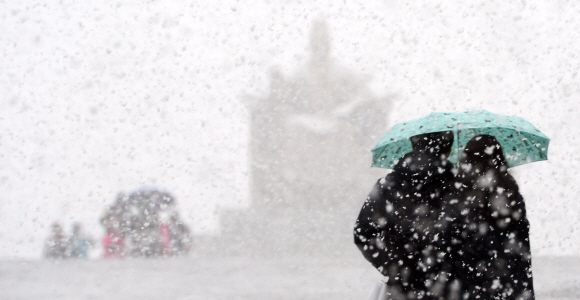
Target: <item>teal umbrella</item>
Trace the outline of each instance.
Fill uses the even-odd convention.
[[[372,148],[373,158],[373,166],[387,168],[393,168],[399,159],[407,153],[413,151],[410,140],[412,136],[434,132],[449,131],[454,132],[454,141],[449,159],[453,163],[457,162],[458,154],[462,151],[469,140],[475,136],[484,134],[494,136],[502,146],[509,168],[536,161],[547,160],[548,147],[550,139],[529,122],[519,117],[499,115],[483,110],[470,112],[434,112],[422,118],[395,124],[389,132]]]

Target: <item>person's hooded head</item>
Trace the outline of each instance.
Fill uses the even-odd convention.
[[[466,169],[478,169],[478,172],[484,172],[489,169],[500,169],[504,172],[507,168],[507,163],[501,146],[495,137],[488,135],[480,135],[471,139],[466,145],[464,150],[459,157],[459,164],[463,166]]]
[[[64,233],[64,232],[60,223],[57,222],[53,222],[51,226],[52,233],[55,235],[63,235]]]
[[[427,155],[447,158],[451,152],[454,139],[453,133],[450,131],[445,131],[441,132],[436,132],[418,135],[411,137],[410,140],[412,144],[413,152],[423,153]]]
[[[501,146],[495,137],[488,135],[480,135],[471,139],[466,145],[464,150],[459,157],[459,172],[458,176],[466,183],[470,182],[475,184],[480,187],[487,187],[500,186],[509,188],[517,191],[517,185],[515,181],[508,171],[508,166]]]
[[[433,184],[437,185],[446,180],[450,179],[452,176],[451,170],[453,165],[446,159],[451,151],[453,143],[453,134],[450,130],[443,132],[436,132],[413,136],[410,140],[412,144],[413,151],[403,156],[395,166],[393,173],[401,180],[409,181],[412,186],[420,188],[423,186]]]
[[[72,224],[72,231],[73,235],[80,235],[82,232],[82,225],[80,223],[76,222]]]

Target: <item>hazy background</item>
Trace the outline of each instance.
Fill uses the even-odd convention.
[[[128,192],[144,184],[162,187],[175,194],[183,218],[196,234],[219,234],[218,208],[248,206],[248,113],[241,100],[245,94],[261,95],[267,91],[269,69],[279,65],[284,73],[291,73],[307,58],[309,33],[313,20],[325,19],[330,29],[333,58],[355,72],[364,74],[376,93],[397,93],[389,123],[421,117],[429,112],[486,109],[492,112],[525,117],[551,138],[548,160],[512,169],[526,201],[531,227],[531,241],[534,254],[580,254],[578,185],[580,161],[579,146],[580,92],[576,77],[580,62],[580,21],[576,18],[580,4],[563,1],[526,1],[512,3],[476,1],[459,5],[417,0],[410,5],[396,1],[221,1],[211,4],[182,1],[128,1],[39,3],[30,1],[8,1],[0,3],[0,201],[0,258],[39,258],[52,221],[61,220],[67,230],[73,221],[82,221],[90,234],[98,238],[103,233],[97,218],[119,191]]]

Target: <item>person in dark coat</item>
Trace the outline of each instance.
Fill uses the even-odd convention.
[[[453,143],[453,134],[449,132],[439,132],[412,137],[413,150],[400,159],[393,171],[376,183],[361,210],[354,228],[354,241],[365,258],[386,277],[387,291],[390,299],[448,299],[447,282],[452,280],[441,273],[443,258],[435,242],[438,238],[435,234],[434,227],[437,223],[441,207],[441,199],[445,192],[444,188],[454,179],[452,164],[447,159]]]
[[[51,225],[51,234],[45,242],[44,247],[44,257],[50,259],[64,259],[68,258],[68,247],[67,238],[64,232],[60,223],[56,222]]]
[[[455,263],[454,268],[461,279],[461,287],[463,299],[534,299],[529,234],[529,228],[524,201],[514,178],[509,174],[502,148],[494,137],[487,135],[480,135],[469,141],[459,159],[459,167],[456,182],[451,185],[452,191],[447,194],[441,214],[442,224],[436,229],[443,235],[441,242],[451,242],[446,245],[449,256]]]

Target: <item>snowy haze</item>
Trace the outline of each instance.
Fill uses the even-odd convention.
[[[432,111],[453,111],[485,109],[493,112],[524,117],[550,137],[549,161],[519,167],[512,170],[526,201],[531,228],[533,254],[580,254],[576,220],[580,212],[578,197],[579,127],[577,70],[580,63],[580,21],[576,18],[580,5],[563,1],[496,2],[476,1],[461,5],[422,1],[405,4],[398,1],[327,1],[220,1],[215,4],[185,1],[128,1],[91,3],[70,1],[38,3],[25,1],[0,2],[0,220],[0,257],[40,257],[43,241],[53,220],[63,221],[67,232],[72,221],[83,221],[86,230],[97,238],[103,232],[97,219],[119,191],[128,192],[142,185],[154,185],[170,191],[176,196],[182,216],[196,234],[214,234],[220,231],[216,211],[221,207],[245,207],[249,205],[248,144],[248,112],[243,104],[244,94],[261,95],[268,91],[268,76],[271,66],[280,66],[283,73],[290,74],[306,61],[311,23],[324,18],[330,27],[333,57],[341,64],[366,77],[376,93],[397,93],[389,124],[426,115]]]

